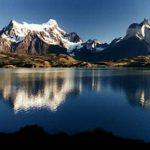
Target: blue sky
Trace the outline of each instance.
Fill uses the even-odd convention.
[[[141,22],[145,18],[150,19],[150,0],[0,0],[0,28],[1,28],[9,23],[9,21],[13,19],[19,22],[25,21],[31,23],[41,23],[46,22],[51,18],[56,20],[61,28],[68,32],[74,31],[80,34],[80,35],[84,40],[91,38],[91,39],[95,38],[100,40],[104,42],[109,42],[114,38],[124,36],[127,28],[131,23],[136,22]]]

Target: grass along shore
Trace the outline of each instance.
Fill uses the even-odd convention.
[[[38,55],[21,54],[13,53],[8,53],[0,52],[0,68],[14,68],[18,67],[31,68],[37,68],[56,67],[89,67],[87,68],[96,67],[150,67],[150,55],[146,56],[140,56],[132,58],[124,59],[113,60],[107,61],[102,61],[93,63],[87,62],[79,61],[68,55],[64,54],[56,54]]]
[[[18,67],[33,68],[38,68],[55,67],[92,67],[96,66],[96,65],[89,63],[76,60],[73,58],[67,55],[63,54],[56,54],[38,55],[21,54],[13,53],[6,53],[0,52],[0,67],[3,68],[14,68]]]

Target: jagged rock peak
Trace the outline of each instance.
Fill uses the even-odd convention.
[[[144,19],[141,23],[141,25],[150,25],[149,20],[145,18]]]

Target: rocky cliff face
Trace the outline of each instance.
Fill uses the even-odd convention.
[[[150,25],[147,19],[145,19],[140,23],[134,23],[130,25],[129,26],[126,34],[123,38],[119,38],[119,40],[115,39],[103,52],[102,51],[98,58],[100,60],[108,60],[117,59],[130,58],[138,56],[145,56],[150,54]]]
[[[57,47],[57,52],[55,53],[66,53],[71,50],[75,46],[81,43],[82,41],[80,37],[75,33],[67,33],[61,29],[58,25],[56,21],[51,19],[46,23],[40,24],[31,24],[25,23],[25,22],[21,24],[15,21],[11,21],[8,26],[4,27],[0,33],[0,50],[6,51],[9,52],[26,53],[33,54],[45,54],[48,52],[53,52]]]

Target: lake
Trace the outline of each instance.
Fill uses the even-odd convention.
[[[27,125],[40,125],[46,132],[50,133],[65,132],[71,134],[83,131],[99,128],[110,131],[115,135],[135,139],[142,139],[146,141],[150,141],[150,70],[146,69],[131,68],[117,69],[84,69],[80,68],[76,69],[70,68],[52,68],[48,69],[0,69],[0,132],[9,133],[14,132]]]

